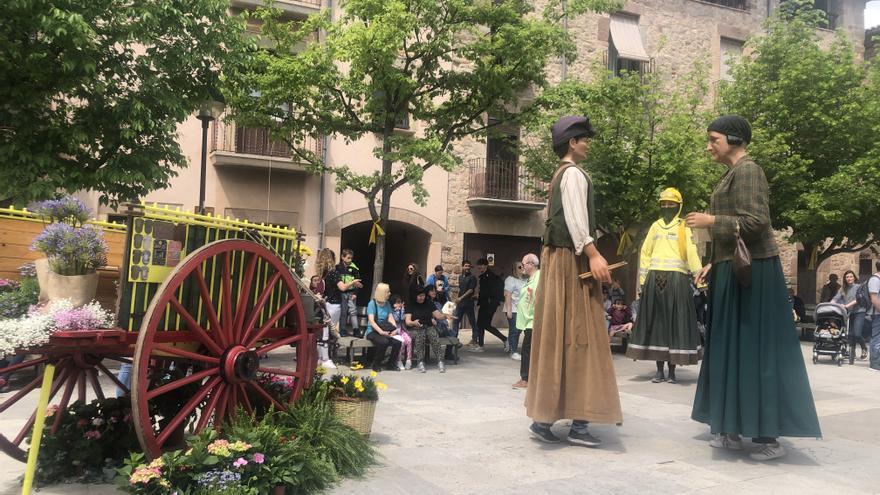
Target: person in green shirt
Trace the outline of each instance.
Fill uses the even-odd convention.
[[[520,380],[512,386],[516,389],[522,389],[527,388],[534,311],[538,284],[540,278],[539,259],[535,254],[530,253],[524,256],[521,262],[523,274],[529,277],[527,282],[520,290],[519,299],[516,310],[516,327],[524,330],[524,338],[521,351]]]

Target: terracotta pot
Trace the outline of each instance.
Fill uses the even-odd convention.
[[[85,275],[67,276],[58,274],[51,271],[47,259],[43,258],[35,261],[38,281],[40,288],[40,302],[49,302],[63,298],[70,299],[73,305],[78,307],[87,304],[95,298],[99,279],[99,275],[95,273]]]
[[[272,489],[271,494],[272,495],[285,495],[286,491],[286,487],[284,486],[277,486]]]

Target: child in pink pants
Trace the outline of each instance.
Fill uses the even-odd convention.
[[[400,296],[394,295],[391,299],[394,308],[392,314],[396,324],[399,335],[394,338],[400,337],[402,344],[398,358],[398,367],[407,370],[411,369],[412,365],[412,339],[406,331],[404,323],[405,312],[404,301]],[[403,363],[404,353],[406,356],[405,367]]]

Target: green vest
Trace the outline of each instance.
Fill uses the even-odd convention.
[[[596,222],[593,185],[589,175],[581,168],[570,162],[563,162],[562,168],[556,175],[551,187],[545,231],[543,237],[543,245],[558,247],[568,247],[573,249],[575,247],[565,221],[561,193],[561,179],[567,168],[575,167],[584,174],[588,185],[588,195],[586,207],[588,212],[589,232],[591,237],[596,238]]]

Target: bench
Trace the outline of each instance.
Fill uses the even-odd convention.
[[[344,350],[349,364],[353,361],[355,351],[360,349],[362,358],[368,349],[374,347],[373,343],[367,339],[347,336],[341,337],[337,340],[338,349]],[[453,361],[456,365],[459,361],[458,348],[460,344],[458,337],[439,337],[440,346],[446,345],[452,348]]]
[[[814,332],[816,328],[816,323],[804,322],[802,321],[795,324],[797,329],[800,331],[800,339],[809,341],[813,340]]]

